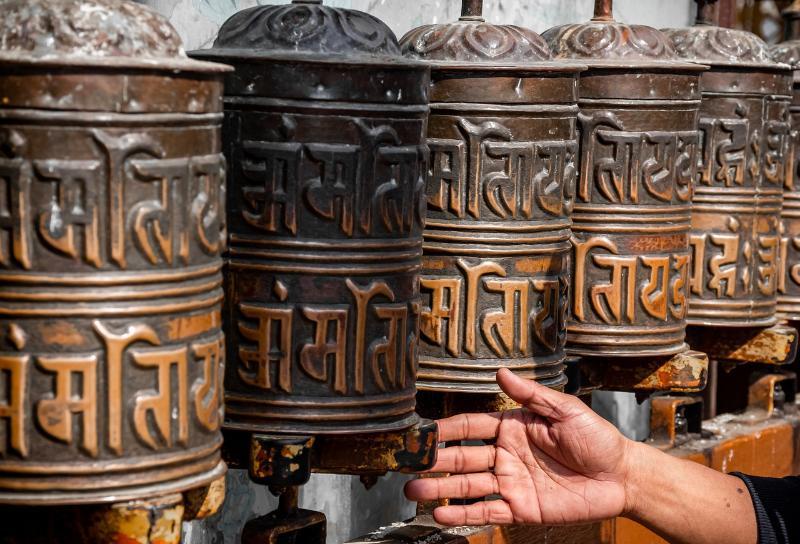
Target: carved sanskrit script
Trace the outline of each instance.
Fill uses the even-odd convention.
[[[419,302],[396,302],[394,293],[385,281],[359,282],[347,279],[346,286],[352,297],[352,304],[295,304],[287,302],[288,290],[278,279],[274,288],[279,304],[240,303],[238,329],[244,340],[240,346],[238,376],[244,383],[256,388],[292,394],[297,378],[293,370],[298,367],[306,378],[330,386],[334,393],[342,395],[367,393],[367,381],[380,391],[402,390],[414,381],[416,374],[416,350]],[[295,336],[300,330],[308,334],[295,345]],[[377,322],[380,334],[369,334]],[[349,374],[354,376],[352,383],[348,381]]]
[[[639,315],[645,315],[660,321],[677,320],[683,319],[686,314],[686,289],[688,277],[689,256],[685,254],[659,255],[620,255],[616,242],[605,236],[596,236],[583,240],[573,238],[575,266],[574,283],[573,318],[579,322],[590,322],[598,320],[613,325],[640,323]]]
[[[15,145],[0,145],[0,194],[7,196],[0,199],[0,266],[34,269],[34,240],[40,240],[43,247],[56,254],[101,268],[108,264],[124,270],[128,266],[129,236],[135,248],[147,262],[175,267],[189,264],[192,238],[203,253],[213,256],[219,253],[222,241],[220,233],[225,226],[222,202],[225,162],[221,154],[164,159],[165,152],[157,141],[149,135],[137,133],[115,136],[96,128],[91,132],[93,144],[100,150],[102,157],[90,160],[47,159],[30,161],[21,158],[27,145],[22,134],[7,130],[0,134],[0,143],[13,141]],[[134,182],[151,186],[154,197],[131,205],[125,198]],[[35,209],[30,197],[35,186],[46,186],[50,196],[39,209]]]
[[[428,205],[430,209],[448,212],[458,218],[470,217],[479,219],[486,215],[504,219],[532,219],[545,215],[560,216],[565,214],[571,198],[576,174],[574,162],[577,145],[575,141],[541,141],[535,142],[513,141],[511,130],[494,120],[476,124],[461,118],[457,125],[461,139],[428,138],[431,156],[427,177]]]
[[[612,112],[601,112],[590,116],[579,114],[581,129],[581,170],[577,196],[580,202],[592,202],[598,193],[603,201],[620,204],[639,204],[647,199],[657,202],[688,202],[691,197],[693,180],[696,174],[698,145],[698,133],[694,131],[664,132],[658,131],[643,132],[625,131],[622,122]]]
[[[730,215],[726,222],[728,232],[692,232],[689,242],[693,252],[690,288],[693,295],[702,296],[708,294],[716,298],[735,298],[752,293],[754,288],[761,294],[767,296],[774,295],[783,281],[780,277],[779,264],[780,253],[784,247],[777,229],[774,233],[764,233],[756,235],[754,251],[751,234],[745,231],[739,220]]]
[[[12,336],[20,353],[8,352],[0,353],[0,456],[16,455],[25,458],[32,454],[29,433],[38,432],[55,441],[75,446],[87,456],[96,458],[105,452],[118,456],[124,456],[123,429],[131,425],[136,438],[148,449],[161,452],[177,445],[186,446],[190,437],[191,420],[210,432],[217,431],[221,421],[221,369],[223,365],[224,347],[221,335],[186,343],[166,344],[149,325],[135,323],[121,328],[96,319],[93,323],[94,332],[105,348],[101,351],[80,354],[40,353],[34,355],[24,354],[25,336],[19,326],[12,325]],[[152,376],[153,389],[130,392],[126,386],[132,375],[141,373]],[[47,382],[49,393],[32,398],[31,386]],[[190,376],[199,376],[190,384]]]
[[[420,281],[423,294],[429,293],[430,304],[422,308],[420,319],[420,334],[426,341],[442,347],[453,356],[478,356],[488,348],[496,357],[532,356],[538,346],[551,353],[559,349],[566,309],[566,279],[562,277],[511,277],[498,262],[457,259],[457,265],[462,274],[452,277],[423,275]]]
[[[353,121],[361,141],[357,144],[299,143],[246,140],[242,142],[242,179],[243,218],[251,226],[267,232],[296,235],[300,213],[310,213],[348,237],[360,234],[370,235],[383,229],[389,233],[410,233],[415,226],[421,228],[424,218],[420,205],[424,188],[422,174],[427,158],[427,147],[414,145],[400,145],[400,139],[395,129],[385,125],[371,127],[358,118]],[[293,124],[290,117],[284,115],[284,125],[290,128]]]
[[[782,265],[779,270],[777,289],[778,293],[783,294],[794,292],[800,285],[800,259],[793,259],[792,256],[797,255],[800,250],[800,235],[795,235],[789,233],[786,228],[784,222],[781,229],[779,252],[779,261]]]

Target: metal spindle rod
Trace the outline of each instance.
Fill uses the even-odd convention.
[[[594,20],[613,20],[613,0],[595,0],[594,11]]]
[[[695,21],[695,25],[712,25],[716,24],[716,4],[717,0],[696,0],[697,4],[697,13]]]
[[[462,0],[462,17],[482,17],[483,0]]]
[[[800,39],[800,0],[795,0],[791,5],[782,12],[784,19],[784,40],[793,40]]]

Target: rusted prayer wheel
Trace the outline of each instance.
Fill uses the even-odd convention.
[[[288,5],[254,7],[235,14],[222,26],[212,49],[192,53],[199,58],[224,61],[236,69],[226,80],[224,140],[230,167],[228,199],[229,243],[227,262],[225,324],[228,341],[226,373],[226,428],[230,430],[311,434],[380,432],[407,429],[418,421],[414,406],[420,303],[418,282],[424,217],[425,130],[429,68],[402,58],[396,37],[384,23],[365,13],[297,0]]]
[[[789,101],[791,97],[791,70],[770,59],[767,44],[749,32],[714,26],[711,22],[712,2],[698,2],[698,17],[694,27],[664,30],[681,58],[708,65],[710,69],[701,76],[702,103],[699,122],[701,145],[693,202],[691,244],[693,252],[689,286],[689,324],[737,327],[764,327],[775,323],[779,272],[780,222],[789,135]]]
[[[422,295],[419,388],[432,391],[493,393],[499,391],[495,378],[496,370],[504,367],[553,387],[563,387],[569,276],[570,216],[576,169],[577,76],[583,66],[550,62],[551,53],[541,36],[518,26],[489,24],[481,16],[481,0],[463,2],[462,16],[456,23],[427,25],[411,30],[401,41],[404,54],[432,65],[431,110],[427,133],[431,156],[426,179],[427,211],[421,287]]]
[[[787,154],[785,158],[784,198],[781,216],[779,258],[780,266],[777,285],[778,297],[777,309],[778,317],[794,321],[800,321],[800,0],[798,0],[783,12],[785,23],[785,41],[773,47],[771,53],[774,61],[789,65],[794,70],[792,100],[789,108],[791,123]]]
[[[221,319],[224,212],[219,198],[224,194],[225,161],[221,152],[222,66],[188,60],[183,53],[179,36],[165,20],[141,5],[120,0],[2,0],[0,8],[0,234],[0,503],[37,504],[72,504],[148,498],[193,488],[221,477],[226,466],[220,461],[223,347]]]
[[[568,353],[583,356],[665,356],[685,351],[686,305],[689,267],[689,246],[692,182],[696,172],[698,139],[696,123],[700,97],[698,83],[701,66],[678,60],[665,35],[650,27],[624,24],[613,20],[611,0],[595,2],[595,17],[587,23],[559,26],[543,33],[556,59],[573,59],[587,64],[589,68],[580,78],[579,99],[580,165],[573,214],[572,303],[567,342]]]

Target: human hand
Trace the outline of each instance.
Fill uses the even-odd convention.
[[[558,392],[502,369],[497,373],[497,380],[503,391],[524,408],[491,414],[463,414],[438,421],[440,441],[479,440],[493,441],[492,445],[447,447],[439,450],[437,462],[430,472],[449,473],[446,477],[420,479],[409,482],[404,489],[408,498],[416,501],[449,498],[475,498],[499,494],[499,499],[464,505],[441,506],[434,510],[434,519],[443,525],[522,524],[564,524],[595,521],[620,515],[626,508],[626,482],[629,453],[633,444],[611,424],[599,416],[576,397]]]

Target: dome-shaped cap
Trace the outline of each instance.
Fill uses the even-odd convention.
[[[797,72],[800,68],[800,0],[795,0],[790,6],[783,11],[785,35],[786,41],[770,47],[770,54],[773,61],[789,65],[795,72],[795,80],[800,76]]]
[[[401,40],[403,54],[411,58],[428,61],[474,63],[501,63],[505,64],[520,63],[528,64],[539,61],[547,61],[551,59],[551,53],[543,38],[531,30],[513,25],[497,25],[489,23],[478,17],[462,17],[458,22],[447,24],[424,25],[408,32]]]
[[[394,59],[401,58],[400,49],[396,36],[387,25],[372,15],[356,10],[329,7],[322,4],[321,0],[294,0],[291,4],[258,6],[240,11],[231,17],[222,25],[212,49],[204,52],[205,54],[247,57],[290,57],[299,56],[323,60],[327,57],[333,57],[339,62]]]
[[[0,61],[42,64],[52,64],[181,68],[207,70],[223,70],[226,68],[187,59],[180,37],[167,20],[147,7],[127,0],[0,0]]]
[[[643,25],[632,25],[615,21],[612,16],[612,0],[595,0],[595,17],[586,23],[561,25],[548,30],[542,34],[556,59],[573,59],[594,66],[624,66],[633,68],[650,66],[657,67],[676,67],[692,69],[692,65],[680,62],[667,37],[657,29]]]
[[[770,54],[773,61],[789,65],[795,70],[800,70],[800,40],[794,40],[773,45],[770,49]]]
[[[743,30],[720,27],[713,25],[711,11],[715,0],[697,0],[698,6],[696,21],[694,27],[666,29],[662,30],[670,40],[677,54],[684,59],[712,66],[735,66],[786,69],[771,58],[768,45],[755,34]]]

